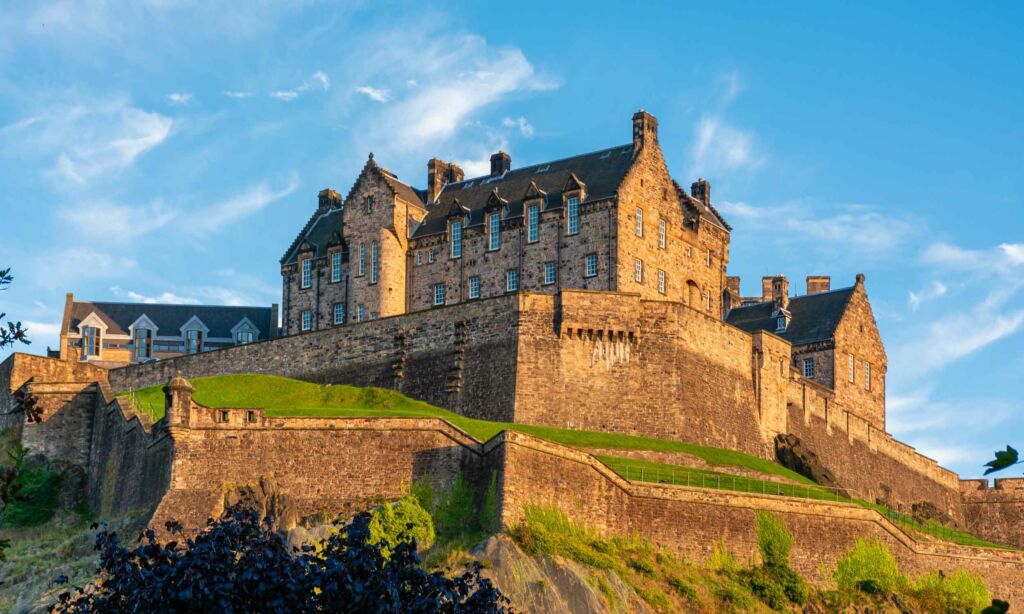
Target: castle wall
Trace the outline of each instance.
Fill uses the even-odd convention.
[[[526,295],[520,322],[515,418],[517,422],[652,436],[731,448],[764,457],[768,448],[759,433],[755,392],[751,379],[752,369],[751,336],[680,303],[641,300],[637,295],[563,290],[560,296]]]
[[[163,420],[154,425],[148,416],[136,414],[112,395],[109,386],[101,384],[95,396],[96,407],[92,426],[88,468],[87,499],[94,514],[101,518],[112,518],[127,515],[137,515],[147,519],[167,492],[174,449]]]
[[[913,503],[929,500],[960,523],[964,519],[959,492],[959,478],[955,473],[941,467],[935,461],[916,452],[913,448],[894,439],[889,434],[875,428],[868,422],[836,402],[832,392],[800,378],[793,378],[788,388],[788,432],[798,436],[836,476],[839,483],[860,497],[871,502],[879,501],[898,511],[909,514]]]
[[[566,512],[574,521],[589,525],[602,532],[623,535],[636,535],[695,560],[707,559],[720,539],[744,562],[757,554],[756,512],[763,508],[778,517],[795,537],[790,559],[792,567],[813,581],[823,581],[822,565],[832,565],[861,538],[876,538],[882,541],[898,559],[902,570],[915,575],[938,569],[950,573],[961,567],[983,575],[994,598],[1008,599],[1016,608],[1024,604],[1024,589],[1019,580],[1024,572],[1024,557],[1020,553],[915,541],[875,511],[850,504],[822,502],[785,497],[714,491],[625,481],[589,455],[516,433],[506,433],[503,438],[502,519],[507,527],[519,523],[525,505],[553,506]]]
[[[359,323],[262,342],[111,370],[109,382],[115,391],[166,383],[179,370],[188,378],[239,373],[268,373],[316,382],[393,388],[407,395],[469,416],[500,420],[512,420],[516,375],[517,333],[515,325],[522,295],[510,295],[489,300]]]
[[[994,487],[989,487],[988,479],[964,480],[960,481],[966,527],[969,532],[997,543],[1004,543],[1024,548],[1024,478],[1004,478],[994,480]]]

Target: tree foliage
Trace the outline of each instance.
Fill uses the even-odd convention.
[[[994,472],[1000,471],[1009,467],[1020,463],[1018,451],[1007,444],[1005,451],[995,451],[995,459],[985,464],[987,468],[984,474],[988,475]]]
[[[6,317],[6,313],[0,312],[0,349],[14,345],[17,341],[28,345],[30,342],[27,337],[27,330],[22,328],[22,322],[8,322],[4,325],[2,320]],[[7,269],[0,269],[0,291],[4,291],[15,280],[8,267]]]
[[[100,551],[100,580],[95,584],[63,593],[51,611],[58,612],[280,612],[506,612],[508,601],[488,580],[481,577],[479,565],[468,567],[456,578],[427,572],[420,567],[415,540],[389,544],[372,544],[371,515],[363,512],[320,543],[291,552],[281,534],[270,529],[270,523],[260,521],[257,513],[235,505],[218,520],[209,520],[206,528],[193,538],[161,544],[151,529],[144,532],[135,548],[125,547],[116,533],[104,530],[97,535],[97,547]],[[167,528],[174,536],[181,533],[180,524],[168,523]],[[385,545],[390,548],[390,557],[381,552]]]

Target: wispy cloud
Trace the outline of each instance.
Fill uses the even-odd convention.
[[[30,277],[35,286],[47,289],[68,289],[89,280],[113,278],[120,276],[131,274],[137,270],[137,263],[134,259],[91,248],[79,247],[43,251],[30,265]]]
[[[247,98],[252,96],[252,92],[242,91],[226,90],[224,93],[226,96],[237,99]]]
[[[507,117],[502,120],[502,126],[517,128],[522,136],[528,138],[532,137],[535,131],[534,127],[525,117],[521,116],[515,119]]]
[[[188,105],[195,99],[192,93],[175,92],[167,95],[168,102],[174,105]]]
[[[701,118],[695,126],[695,136],[690,155],[690,168],[689,175],[698,176],[720,175],[728,171],[756,168],[763,164],[765,157],[756,151],[754,132],[739,129],[730,124],[722,117],[715,115],[708,115]]]
[[[356,88],[357,92],[365,95],[372,100],[376,102],[383,103],[387,102],[390,98],[390,93],[388,90],[384,89],[375,88],[371,86],[364,85]]]
[[[44,114],[21,127],[17,138],[13,144],[23,151],[33,151],[57,156],[50,173],[61,179],[71,181],[78,186],[82,186],[100,177],[123,169],[132,165],[138,157],[164,142],[170,134],[173,123],[171,119],[154,112],[147,112],[131,106],[125,100],[116,102],[50,108]]]
[[[288,90],[281,90],[272,92],[270,96],[276,99],[284,101],[291,101],[297,98],[301,95],[311,90],[318,89],[325,91],[330,90],[330,81],[327,75],[322,71],[317,71],[304,81],[298,87]]]
[[[908,305],[911,311],[917,311],[921,305],[925,302],[945,296],[948,291],[948,287],[944,284],[938,281],[934,281],[918,292],[910,291],[908,294]]]
[[[129,243],[169,224],[178,216],[178,210],[168,207],[162,199],[157,199],[146,205],[134,206],[103,200],[94,200],[88,199],[71,203],[60,207],[56,210],[57,216],[68,228],[85,238],[102,238],[106,242]]]
[[[130,290],[125,290],[118,286],[113,286],[108,289],[114,296],[136,302],[150,304],[199,304],[200,301],[191,297],[182,296],[169,292],[164,292],[157,295],[147,295]]]
[[[298,172],[293,171],[286,185],[280,188],[276,189],[267,181],[260,182],[242,193],[226,200],[214,204],[196,214],[202,222],[189,227],[194,234],[203,234],[218,230],[228,224],[256,212],[296,191],[300,184]]]

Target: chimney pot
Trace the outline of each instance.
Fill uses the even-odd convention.
[[[774,310],[787,309],[789,296],[788,293],[788,282],[787,277],[780,275],[771,278],[771,295],[774,306]]]
[[[491,166],[490,177],[499,177],[511,169],[511,159],[508,153],[504,152],[503,150],[499,150],[498,152],[492,155],[490,159]]]
[[[318,212],[323,213],[333,208],[340,208],[342,203],[342,198],[336,191],[330,188],[325,189],[320,191],[318,195]]]
[[[696,199],[701,201],[706,205],[710,205],[710,184],[705,178],[700,178],[691,184],[691,195]]]
[[[819,293],[830,292],[830,276],[808,276],[806,279],[806,291],[808,295]]]
[[[428,161],[427,202],[430,203],[436,202],[445,184],[461,182],[465,176],[463,170],[456,164],[452,162],[448,162],[435,157]]]

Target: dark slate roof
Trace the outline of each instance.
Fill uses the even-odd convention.
[[[511,170],[499,177],[482,176],[446,185],[439,196],[438,205],[431,205],[427,216],[413,234],[417,237],[446,232],[446,215],[453,200],[458,199],[460,204],[470,211],[468,226],[482,224],[484,207],[491,193],[497,188],[499,196],[508,202],[507,218],[522,216],[523,198],[533,181],[547,196],[545,209],[560,209],[562,204],[562,191],[572,173],[585,185],[585,202],[603,200],[614,195],[633,161],[633,145],[627,144],[564,159]]]
[[[414,204],[424,207],[425,191],[418,190],[403,182],[387,170],[382,168],[384,172],[384,178],[395,192],[398,197],[407,203]]]
[[[72,305],[69,332],[77,332],[79,323],[91,313],[95,313],[107,325],[109,334],[130,334],[129,326],[144,314],[157,326],[159,336],[180,336],[180,328],[195,315],[210,329],[208,337],[232,337],[231,330],[244,318],[248,318],[260,331],[259,339],[269,339],[272,322],[272,307],[187,305],[107,302],[85,302],[75,301]]]
[[[296,262],[301,247],[304,242],[309,242],[313,248],[315,258],[326,256],[328,244],[332,242],[332,237],[337,233],[336,241],[343,236],[342,208],[334,208],[325,213],[316,212],[311,218],[289,248],[285,255],[281,260],[282,265]]]
[[[776,321],[772,316],[774,304],[770,301],[753,305],[736,307],[730,310],[726,319],[728,323],[748,332],[763,330],[776,334],[796,345],[807,344],[832,338],[855,288],[853,287],[820,293],[790,298],[787,310],[792,317],[786,332],[776,333]]]

